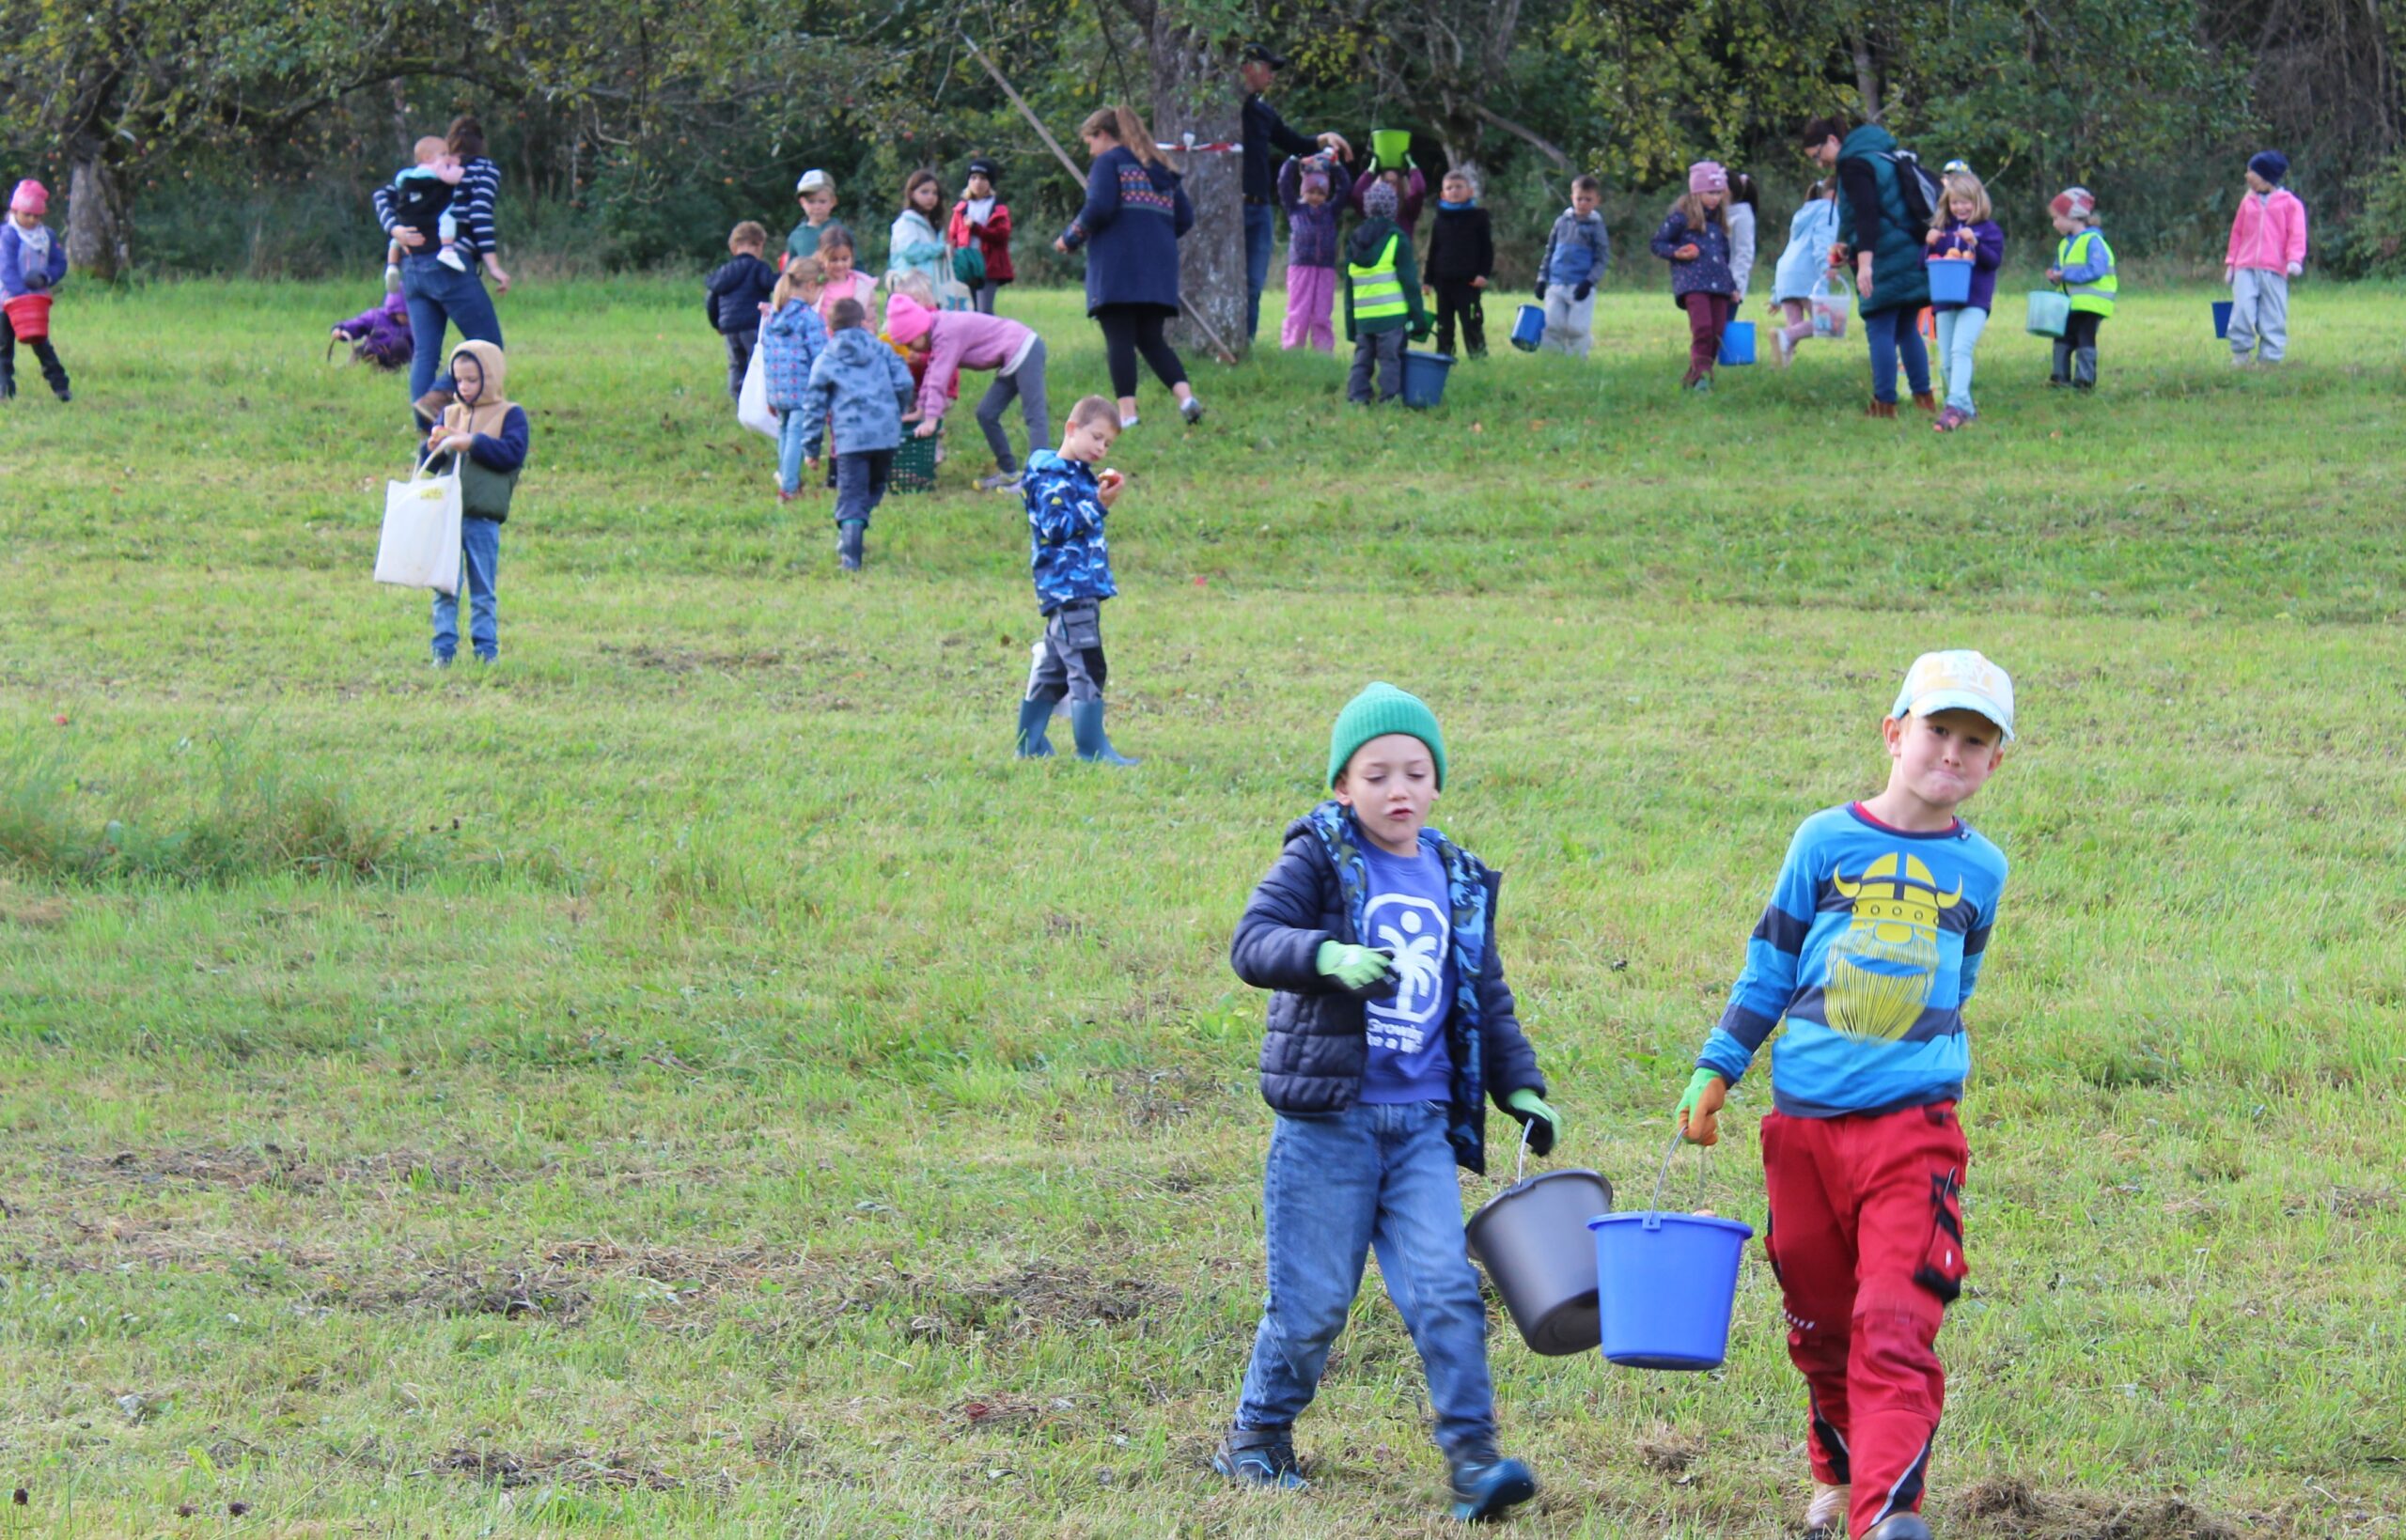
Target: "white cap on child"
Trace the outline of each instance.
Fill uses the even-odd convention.
[[[1958,649],[1922,654],[1912,663],[1890,714],[1892,719],[1958,709],[1973,711],[1995,724],[2008,742],[2014,739],[2014,698],[2012,681],[2006,672],[1974,649]]]

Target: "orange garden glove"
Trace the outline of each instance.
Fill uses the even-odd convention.
[[[1717,1117],[1726,1101],[1727,1083],[1716,1071],[1700,1067],[1694,1073],[1678,1105],[1677,1120],[1688,1142],[1708,1146],[1718,1141]]]

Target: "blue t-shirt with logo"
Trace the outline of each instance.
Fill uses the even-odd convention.
[[[1365,841],[1361,848],[1369,879],[1360,945],[1391,950],[1399,982],[1393,995],[1367,1003],[1367,1059],[1359,1100],[1367,1103],[1403,1103],[1446,1099],[1450,1093],[1451,1068],[1445,1030],[1458,982],[1450,937],[1450,901],[1443,861],[1431,838],[1424,832],[1416,856],[1398,858]]]

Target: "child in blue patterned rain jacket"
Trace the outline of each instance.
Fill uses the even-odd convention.
[[[895,350],[866,329],[866,308],[856,300],[845,299],[834,305],[829,317],[830,339],[813,365],[800,411],[806,466],[817,468],[823,432],[834,439],[839,564],[846,570],[859,570],[864,559],[865,533],[872,514],[885,491],[903,430],[904,412],[913,410],[914,386],[908,368]]]
[[[825,265],[813,256],[789,258],[761,311],[758,333],[768,406],[779,414],[779,502],[789,503],[799,495],[805,447],[803,408],[814,366],[830,339],[816,304],[825,282]]]
[[[1045,731],[1055,706],[1067,696],[1078,758],[1125,767],[1137,763],[1114,750],[1105,733],[1103,691],[1108,675],[1100,629],[1100,603],[1117,595],[1104,533],[1105,517],[1125,485],[1120,472],[1094,469],[1120,432],[1119,408],[1107,398],[1091,395],[1076,402],[1066,420],[1059,450],[1035,449],[1028,458],[1022,486],[1031,538],[1031,569],[1036,594],[1046,626],[1020,706],[1016,753],[1024,759],[1053,754]]]
[[[1498,1454],[1484,1306],[1466,1250],[1457,1166],[1484,1170],[1487,1099],[1524,1125],[1530,1150],[1550,1152],[1562,1131],[1493,943],[1499,876],[1427,823],[1447,774],[1444,738],[1428,705],[1389,683],[1372,683],[1342,709],[1332,729],[1326,785],[1332,797],[1287,828],[1282,854],[1248,901],[1232,939],[1231,967],[1247,985],[1272,991],[1259,1065],[1261,1096],[1275,1112],[1262,1188],[1269,1291],[1233,1422],[1214,1454],[1213,1469],[1236,1483],[1272,1490],[1302,1487],[1291,1426],[1314,1398],[1332,1346],[1350,1315],[1370,1250],[1423,1361],[1436,1439],[1448,1460],[1453,1517],[1486,1520],[1537,1494],[1528,1467]]]

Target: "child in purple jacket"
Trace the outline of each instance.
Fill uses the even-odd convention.
[[[22,338],[31,347],[55,395],[62,402],[72,400],[69,378],[49,337],[48,319],[54,292],[68,272],[65,245],[43,223],[49,194],[40,182],[27,178],[13,189],[6,220],[0,222],[0,400],[15,396],[14,362],[16,342]]]
[[[1690,364],[1682,384],[1687,391],[1709,392],[1724,331],[1735,311],[1737,285],[1731,267],[1731,241],[1725,208],[1728,188],[1727,173],[1718,163],[1699,162],[1689,167],[1688,193],[1677,201],[1649,243],[1654,255],[1671,263],[1673,301],[1688,315],[1691,335]]]
[[[2005,238],[2001,227],[1992,221],[1991,200],[1980,180],[1966,168],[1951,170],[1945,177],[1939,209],[1926,239],[1926,262],[1962,261],[1972,266],[1969,298],[1961,303],[1934,303],[1938,347],[1947,392],[1944,408],[1932,424],[1934,430],[1949,433],[1977,416],[1973,403],[1974,349],[1991,315]]]
[[[335,342],[351,343],[353,361],[369,363],[384,370],[405,368],[414,358],[414,335],[403,293],[397,290],[387,294],[381,305],[333,326],[329,354]]]
[[[1287,272],[1288,307],[1281,334],[1282,350],[1309,346],[1328,354],[1334,351],[1333,308],[1337,286],[1338,218],[1352,184],[1350,173],[1323,153],[1303,162],[1289,156],[1282,167],[1278,182],[1279,199],[1289,220],[1290,242]]]

